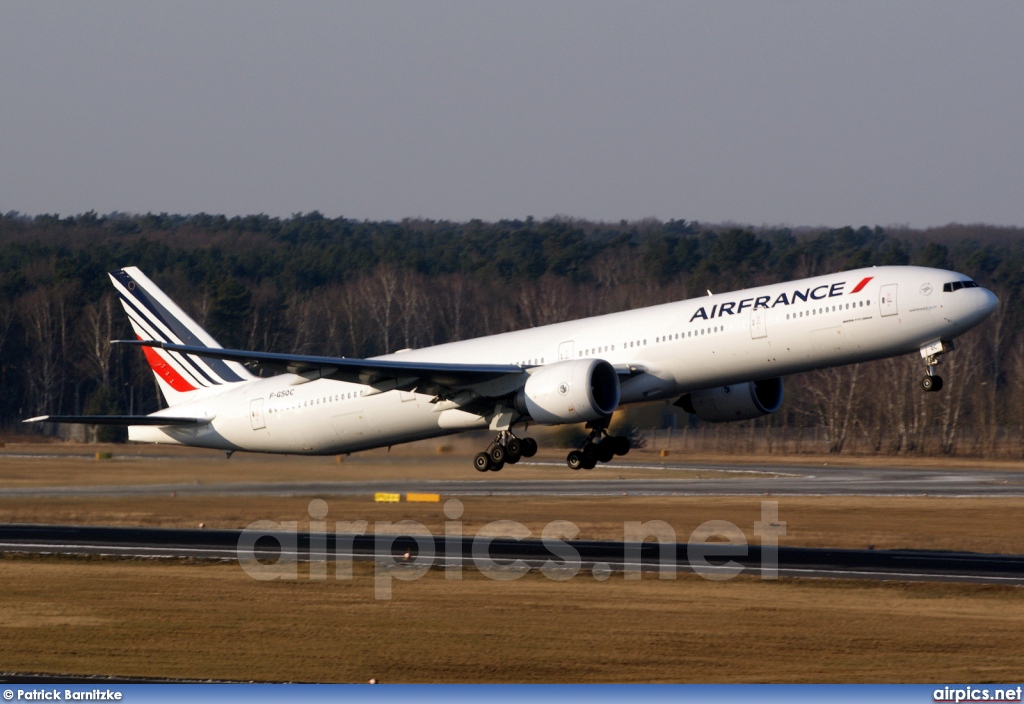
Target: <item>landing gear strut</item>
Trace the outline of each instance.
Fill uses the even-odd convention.
[[[474,458],[473,463],[476,470],[481,472],[494,471],[500,471],[506,463],[511,464],[517,463],[521,458],[534,456],[538,448],[537,442],[531,438],[518,438],[509,431],[505,430],[500,432],[484,452],[478,453]]]
[[[940,362],[939,356],[954,349],[952,341],[939,341],[921,348],[920,352],[927,366],[927,372],[920,382],[921,388],[926,392],[937,392],[941,390],[943,386],[943,379],[935,373],[935,369]]]
[[[629,440],[625,437],[608,435],[605,424],[588,424],[592,429],[588,439],[580,449],[569,452],[566,459],[567,466],[573,470],[584,469],[588,470],[594,468],[598,462],[605,463],[609,461],[616,455],[621,456],[627,454],[630,448]]]

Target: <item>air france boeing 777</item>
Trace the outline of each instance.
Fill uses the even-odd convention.
[[[932,268],[889,266],[855,270],[412,350],[366,359],[340,358],[224,349],[135,266],[109,274],[138,339],[120,343],[141,346],[169,407],[145,416],[43,416],[25,421],[127,425],[131,441],[197,446],[222,450],[301,454],[347,453],[472,430],[491,429],[497,436],[473,461],[477,471],[496,471],[536,452],[537,442],[512,432],[531,423],[547,425],[586,423],[591,432],[584,446],[567,454],[568,466],[588,469],[629,451],[629,441],[606,432],[613,411],[626,404],[665,399],[708,422],[750,419],[776,411],[782,403],[784,375],[920,351],[927,372],[920,383],[924,391],[939,391],[943,381],[934,372],[941,355],[953,349],[952,339],[982,322],[997,306],[997,297],[962,274]]]

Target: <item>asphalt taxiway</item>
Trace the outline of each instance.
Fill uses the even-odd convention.
[[[621,471],[619,479],[589,479],[585,470],[574,472],[558,461],[521,462],[521,466],[548,468],[561,477],[550,479],[514,479],[516,466],[508,466],[500,473],[488,473],[485,477],[450,480],[410,480],[299,482],[242,482],[0,488],[0,497],[94,497],[176,495],[368,496],[378,492],[433,492],[448,496],[577,496],[581,497],[620,496],[907,496],[961,498],[1024,498],[1024,471],[999,471],[975,469],[851,467],[837,466],[764,466],[674,463],[612,463],[607,467]],[[665,479],[630,478],[630,473],[637,470],[665,472]],[[703,478],[692,476],[704,470],[718,476]],[[467,475],[476,474],[467,466]]]

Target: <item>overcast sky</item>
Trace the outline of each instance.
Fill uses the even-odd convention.
[[[500,2],[317,3],[197,2],[0,2],[0,211],[67,214],[110,211],[287,215],[312,210],[361,219],[486,219],[565,216],[612,221],[649,217],[752,224],[928,226],[956,222],[1024,225],[1024,2]]]

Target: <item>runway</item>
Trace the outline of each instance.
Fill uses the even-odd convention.
[[[1024,556],[935,551],[825,549],[780,547],[668,544],[603,541],[570,541],[550,543],[530,539],[421,536],[322,534],[315,543],[307,532],[160,529],[0,524],[0,553],[72,555],[99,555],[132,558],[192,559],[234,561],[246,556],[264,561],[355,560],[373,560],[390,568],[485,564],[496,570],[507,570],[517,560],[532,568],[582,570],[601,580],[612,572],[664,570],[699,573],[714,579],[740,574],[759,576],[806,577],[1024,585]]]
[[[618,496],[724,496],[747,495],[794,496],[906,496],[1004,498],[1024,498],[1024,471],[855,467],[762,466],[670,463],[612,463],[607,467],[621,471],[621,479],[588,479],[586,471],[571,472],[561,461],[520,462],[529,468],[548,468],[558,479],[515,479],[516,466],[508,466],[500,473],[490,473],[479,478],[469,466],[466,480],[406,480],[370,481],[197,483],[0,488],[0,497],[102,497],[170,495],[368,496],[378,492],[435,492],[445,496],[577,496],[581,497]],[[665,472],[665,479],[630,478],[630,473],[637,470]],[[704,471],[737,476],[700,478],[691,475]],[[672,476],[676,471],[687,476]]]

